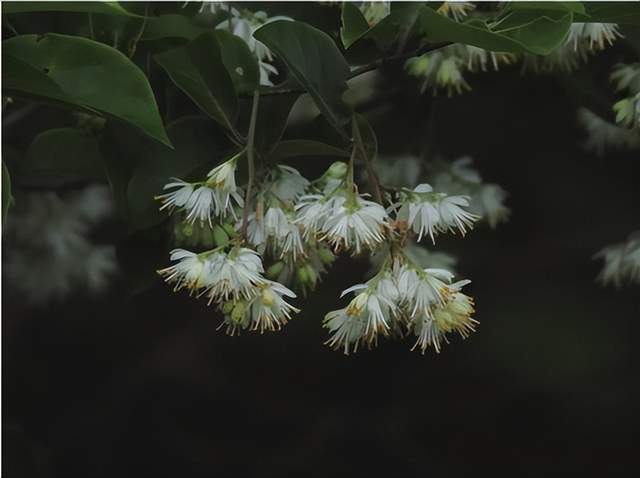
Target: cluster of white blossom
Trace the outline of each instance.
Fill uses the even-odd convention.
[[[447,334],[457,332],[464,338],[474,331],[478,322],[471,317],[474,312],[473,299],[460,291],[469,281],[452,282],[453,274],[443,269],[424,269],[414,264],[401,250],[390,252],[389,258],[377,274],[364,284],[358,284],[343,291],[342,296],[354,292],[354,297],[345,308],[329,312],[325,318],[324,325],[332,334],[327,344],[348,354],[364,345],[369,347],[377,345],[379,336],[403,335],[408,331],[416,336],[415,348],[419,348],[423,353],[431,345],[438,353],[443,343],[448,342]]]
[[[11,289],[25,296],[30,303],[40,306],[83,292],[95,295],[105,291],[116,274],[118,269],[114,245],[108,244],[97,244],[91,238],[92,231],[113,213],[113,204],[108,187],[93,185],[81,190],[62,196],[54,192],[35,192],[26,194],[20,198],[4,228],[3,273]]]
[[[578,68],[580,64],[586,62],[590,56],[612,45],[621,35],[616,23],[573,23],[563,44],[546,56],[525,54],[519,55],[503,52],[492,52],[470,45],[454,44],[427,54],[407,60],[404,67],[408,73],[419,80],[422,94],[429,89],[434,95],[443,90],[449,96],[471,90],[471,86],[465,77],[467,73],[485,72],[491,69],[496,72],[501,65],[510,65],[521,61],[523,71],[533,71],[539,73],[546,73],[559,71],[570,72]],[[445,2],[436,10],[458,22],[465,20],[476,9],[472,2]],[[638,108],[640,100],[636,100],[620,104],[620,109],[627,118],[633,108]],[[490,27],[499,32],[500,20]]]
[[[465,235],[480,217],[468,211],[470,198],[436,191],[428,184],[387,192],[388,207],[359,192],[353,180],[353,163],[336,162],[318,179],[310,182],[291,166],[276,165],[261,173],[250,196],[242,200],[235,179],[236,164],[240,153],[213,169],[204,181],[192,184],[175,178],[164,188],[170,191],[157,197],[163,209],[182,217],[190,231],[208,229],[216,247],[200,252],[177,248],[171,252],[172,265],[158,272],[175,290],[186,289],[195,296],[204,297],[222,311],[228,334],[242,330],[267,331],[280,329],[299,310],[286,301],[297,296],[287,286],[306,293],[313,289],[339,253],[376,256],[382,265],[376,275],[364,285],[349,289],[360,291],[347,308],[327,314],[325,325],[332,333],[329,344],[348,353],[362,344],[374,345],[379,335],[401,334],[402,330],[415,333],[418,347],[423,351],[432,344],[438,352],[448,333],[456,331],[465,338],[474,329],[473,300],[460,291],[468,281],[452,282],[453,273],[443,269],[426,268],[414,242],[429,238],[434,243],[438,234],[449,232]]]
[[[530,70],[538,73],[561,72],[571,72],[577,69],[581,64],[586,62],[590,56],[611,46],[619,38],[623,38],[616,23],[573,23],[563,44],[546,56],[532,55],[523,55],[523,70]]]
[[[640,285],[640,232],[636,232],[630,236],[626,242],[609,246],[600,251],[595,257],[600,258],[604,260],[604,266],[599,276],[599,280],[605,285],[612,284],[619,287],[626,283]]]
[[[201,11],[226,14],[229,16],[218,23],[214,28],[228,31],[234,35],[244,40],[247,45],[256,58],[258,62],[260,74],[260,84],[264,86],[273,86],[271,75],[275,76],[279,73],[276,68],[272,63],[273,59],[273,54],[263,43],[255,39],[253,35],[256,30],[263,25],[276,20],[291,20],[291,18],[284,16],[278,16],[270,17],[263,11],[252,11],[242,8],[239,9],[231,6],[229,2],[202,2]]]
[[[625,92],[628,96],[614,104],[613,109],[616,116],[616,123],[634,131],[635,134],[640,134],[640,63],[624,64],[617,65],[610,77],[618,93]]]

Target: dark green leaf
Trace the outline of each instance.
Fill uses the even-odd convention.
[[[203,118],[187,117],[172,123],[168,128],[169,135],[175,147],[174,151],[151,144],[138,152],[139,162],[134,170],[127,188],[127,198],[131,230],[138,230],[147,228],[157,224],[167,217],[166,213],[158,211],[160,204],[154,197],[163,193],[163,186],[169,182],[171,178],[176,177],[186,180],[191,179],[190,174],[204,166],[203,176],[193,179],[202,179],[204,175],[226,156],[230,145],[211,121]]]
[[[2,165],[2,222],[4,223],[6,219],[7,213],[9,208],[13,202],[13,198],[11,188],[11,181],[9,172],[3,160]]]
[[[260,74],[257,61],[244,40],[228,32],[219,29],[215,34],[220,44],[223,63],[229,74],[238,93],[251,93],[259,86]]]
[[[290,112],[294,104],[300,95],[295,93],[281,95],[263,96],[260,99],[254,142],[255,140],[256,149],[263,154],[268,155],[280,140],[285,130]]]
[[[344,135],[342,127],[348,120],[348,109],[341,97],[347,88],[346,80],[349,74],[349,66],[331,38],[323,32],[305,24],[293,21],[274,21],[263,26],[255,32],[254,37],[271,49],[287,66],[291,74],[311,96],[322,113],[333,126]]]
[[[123,8],[116,2],[94,1],[68,1],[64,2],[52,1],[22,1],[18,2],[12,1],[2,3],[2,14],[54,11],[90,13],[115,15],[136,16]]]
[[[172,14],[168,14],[157,17],[148,18],[145,27],[141,40],[145,41],[156,40],[167,38],[178,38],[188,40],[192,40],[207,31],[206,29],[193,24],[190,18],[182,15]]]
[[[175,84],[188,96],[207,114],[213,119],[229,130],[233,130],[237,114],[237,98],[232,80],[224,65],[218,41],[214,33],[210,32],[202,35],[183,47],[177,48],[154,56],[159,65],[164,69]]]
[[[279,160],[283,160],[291,158],[314,157],[328,157],[349,158],[349,153],[342,149],[321,142],[309,140],[286,140],[280,142],[273,150],[271,157]]]
[[[48,34],[41,37],[34,35],[17,36],[3,42],[3,57],[8,56],[11,66],[19,65],[17,71],[5,69],[3,76],[3,89],[5,95],[22,97],[72,106],[79,109],[99,112],[127,122],[139,128],[153,138],[170,146],[160,117],[153,93],[143,72],[122,53],[106,45],[83,38],[53,34]]]
[[[586,2],[583,4],[586,12],[586,16],[577,15],[575,21],[586,22],[617,23],[631,25],[640,25],[640,3],[633,1],[627,2]]]
[[[510,12],[494,29],[501,31],[491,31],[481,20],[475,20],[459,23],[436,12],[430,8],[426,7],[421,10],[420,21],[425,36],[432,41],[439,42],[446,41],[463,43],[494,51],[529,53],[544,55],[548,54],[563,42],[572,22],[572,13],[558,12],[517,12]]]
[[[369,26],[361,11],[355,4],[346,2],[342,5],[342,18],[341,16],[342,25],[340,31],[341,39],[344,47],[347,48],[352,44],[368,30],[369,30]]]
[[[45,131],[37,136],[27,150],[26,156],[17,167],[19,173],[30,180],[38,180],[44,178],[55,180],[57,184],[72,181],[95,179],[103,179],[105,176],[102,158],[97,140],[92,134],[78,128],[56,128]]]
[[[565,12],[570,12],[582,14],[586,13],[584,5],[580,2],[576,1],[567,2],[563,1],[528,1],[524,2],[511,2],[509,5],[509,9],[514,11],[519,10],[534,10],[551,11],[555,10]]]

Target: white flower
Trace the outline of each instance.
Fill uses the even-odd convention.
[[[206,186],[214,190],[215,210],[216,215],[225,216],[229,211],[235,216],[233,204],[230,199],[234,199],[238,206],[242,207],[244,202],[235,183],[235,172],[238,159],[242,153],[226,161],[209,172],[207,176]]]
[[[265,235],[273,251],[281,258],[289,255],[295,262],[298,257],[304,255],[304,246],[299,226],[289,218],[288,214],[279,207],[270,207],[265,214],[264,225]]]
[[[363,336],[366,324],[363,316],[349,314],[346,308],[338,310],[329,312],[325,317],[324,322],[324,327],[329,329],[332,335],[330,339],[324,343],[335,349],[342,348],[346,356],[350,351],[357,352],[358,347]]]
[[[163,276],[166,282],[170,284],[175,284],[174,291],[180,290],[185,287],[192,292],[205,287],[209,286],[207,270],[209,266],[208,261],[205,257],[190,251],[182,249],[173,249],[170,254],[170,260],[176,263],[171,266],[157,271],[159,275]]]
[[[609,246],[600,251],[595,257],[604,259],[604,267],[597,278],[604,284],[613,284],[617,287],[621,286],[626,282],[640,284],[640,233],[636,233],[631,235],[627,241],[622,243]]]
[[[259,286],[259,293],[251,304],[249,312],[251,316],[252,330],[260,330],[261,333],[267,330],[278,330],[291,319],[291,313],[296,313],[300,311],[286,302],[283,298],[283,295],[294,299],[297,295],[279,282],[268,281]]]
[[[309,181],[305,178],[295,169],[291,167],[283,165],[278,165],[274,170],[274,175],[275,177],[268,185],[269,190],[284,202],[296,200],[303,195],[306,189],[309,185]]]
[[[333,209],[322,225],[322,235],[321,240],[325,240],[336,250],[345,249],[360,253],[363,248],[373,249],[385,240],[385,231],[389,218],[384,208],[378,203],[364,199],[361,195],[354,194],[347,198],[340,196],[334,200]]]
[[[419,184],[411,193],[406,194],[397,215],[398,219],[407,222],[409,226],[418,236],[418,242],[427,234],[435,244],[435,235],[439,232],[449,231],[454,233],[457,228],[464,237],[468,229],[473,228],[473,222],[480,218],[462,209],[469,207],[469,198],[465,196],[451,196],[441,193],[435,193],[429,184]]]
[[[592,23],[583,23],[581,35],[592,50],[603,50],[607,43],[610,47],[616,39],[623,37],[618,30],[618,25],[614,23],[600,23],[594,22]]]
[[[640,136],[625,128],[614,124],[607,121],[591,111],[585,108],[578,109],[578,122],[586,129],[588,137],[584,144],[585,149],[595,152],[599,156],[603,156],[607,149],[623,148],[624,149],[635,149],[640,148]]]
[[[633,94],[640,91],[640,63],[634,63],[632,64],[619,64],[615,66],[613,71],[610,76],[610,80],[615,86],[616,91],[622,91],[627,90]]]
[[[613,109],[616,114],[616,123],[621,124],[626,127],[632,129],[640,129],[640,92],[632,96],[624,99],[617,102],[613,105]]]
[[[301,226],[303,230],[303,234],[305,238],[309,238],[319,233],[324,225],[327,216],[333,212],[335,197],[328,198],[322,195],[315,194],[311,195],[302,196],[295,208],[297,215],[295,222]]]
[[[211,216],[225,216],[230,212],[235,216],[234,207],[231,201],[232,197],[238,206],[243,206],[243,200],[238,191],[235,181],[235,170],[237,159],[240,155],[236,156],[216,167],[207,174],[208,178],[206,182],[189,183],[173,177],[171,182],[165,185],[164,190],[172,189],[174,191],[155,197],[163,203],[159,210],[167,209],[170,213],[177,209],[183,209],[186,213],[186,220],[191,223],[198,220],[202,223],[206,222],[211,225]]]
[[[429,268],[423,270],[412,267],[401,265],[396,270],[397,285],[400,296],[401,303],[405,306],[410,317],[413,317],[421,314],[427,316],[431,315],[431,311],[434,306],[443,305],[447,300],[450,294],[451,289],[449,285],[453,277],[452,273],[443,269],[433,269]]]
[[[206,269],[207,285],[206,292],[209,298],[209,304],[228,300],[249,299],[255,296],[257,286],[267,282],[261,275],[264,271],[260,257],[256,252],[250,249],[236,247],[227,254],[219,254],[215,260],[210,260]]]
[[[427,315],[423,314],[414,320],[414,333],[418,338],[412,350],[419,347],[423,354],[429,346],[433,346],[436,352],[440,352],[442,341],[448,343],[446,334],[453,332],[457,332],[463,339],[468,337],[472,333],[479,322],[470,317],[475,312],[472,298],[458,291],[454,291],[447,303],[442,306],[435,309],[432,314]]]

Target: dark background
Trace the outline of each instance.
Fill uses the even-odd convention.
[[[392,108],[372,117],[383,153],[421,151],[434,103],[432,148],[451,159],[470,153],[486,180],[499,183],[510,193],[511,220],[494,231],[480,226],[467,239],[443,238],[437,246],[460,256],[459,271],[474,281],[469,290],[477,301],[478,332],[464,342],[456,339],[439,354],[410,352],[411,341],[383,341],[376,350],[346,357],[322,345],[327,336],[320,323],[325,313],[340,306],[339,291],[360,280],[368,265],[341,259],[319,289],[304,301],[304,311],[281,332],[262,336],[248,333],[232,338],[216,330],[221,320],[215,310],[160,283],[129,299],[120,283],[102,300],[76,296],[65,303],[32,310],[3,283],[3,453],[4,477],[71,477],[370,476],[382,471],[389,476],[456,476],[505,471],[517,476],[544,476],[569,473],[582,476],[633,476],[638,449],[630,434],[638,390],[634,351],[640,308],[637,286],[618,290],[595,283],[601,264],[591,256],[607,244],[621,241],[640,224],[640,159],[636,153],[609,153],[602,159],[581,149],[584,134],[575,122],[581,78],[522,77],[518,68],[472,78],[473,92],[454,99],[418,97],[413,83],[397,78],[398,70],[386,71]],[[615,54],[601,65],[597,61],[582,73],[588,78],[605,78]],[[139,245],[141,255],[154,245]],[[327,167],[315,162],[309,170]]]

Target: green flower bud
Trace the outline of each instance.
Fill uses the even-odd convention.
[[[229,243],[229,235],[225,232],[224,228],[217,224],[213,228],[212,233],[214,242],[218,247],[225,246]]]
[[[202,227],[200,237],[200,244],[206,247],[211,248],[215,246],[213,245],[218,245],[215,239],[214,233],[213,229],[210,228],[206,226]]]
[[[188,237],[192,237],[194,234],[194,226],[191,224],[183,221],[182,226],[182,234],[185,238]]]
[[[317,253],[319,257],[323,264],[327,265],[331,265],[335,260],[335,256],[329,249],[322,247],[317,250]]]
[[[281,273],[284,268],[284,262],[280,261],[278,261],[269,267],[266,272],[266,276],[271,280],[277,280],[277,279]]]
[[[222,308],[222,312],[226,315],[230,314],[231,313],[233,309],[235,304],[233,302],[229,301],[230,302],[225,302]]]
[[[231,320],[239,324],[242,322],[245,316],[246,309],[246,305],[244,301],[240,301],[235,304],[231,313]]]
[[[307,276],[308,276],[308,283],[311,287],[315,287],[318,278],[317,274],[315,270],[310,264],[307,264],[303,267],[305,267]]]
[[[296,270],[296,276],[299,283],[303,285],[307,283],[309,279],[309,276],[305,265],[303,265]]]
[[[340,179],[344,178],[347,173],[348,169],[347,163],[339,161],[335,161],[329,168],[325,174],[331,178]]]

